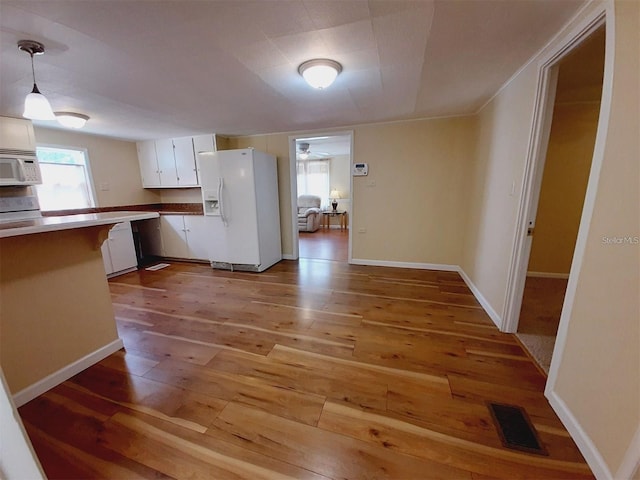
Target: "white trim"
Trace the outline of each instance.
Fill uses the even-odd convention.
[[[282,254],[282,259],[285,260],[297,260],[298,257],[295,256],[290,254]]]
[[[474,296],[494,323],[499,329],[502,324],[502,319],[497,313],[468,276],[461,267],[458,267],[458,272],[468,287],[472,292]]]
[[[84,370],[124,347],[123,341],[119,338],[83,357],[55,372],[16,393],[12,398],[17,408],[19,407]]]
[[[528,277],[541,278],[547,278],[568,279],[569,277],[569,273],[544,272],[528,271],[526,273],[527,278]]]
[[[616,473],[614,478],[619,479],[626,479],[637,478],[637,476],[640,472],[640,425],[636,430],[635,434]]]
[[[572,437],[597,479],[613,479],[611,473],[603,458],[589,436],[582,428],[580,424],[563,401],[556,392],[545,393],[553,409],[560,419]]]
[[[349,262],[356,265],[375,266],[379,266],[399,268],[419,269],[426,270],[434,270],[458,272],[460,268],[458,265],[424,263],[404,262],[391,261],[367,259],[353,259]]]
[[[526,235],[527,227],[535,227],[535,216],[540,188],[553,107],[552,101],[555,94],[555,86],[552,82],[557,74],[557,63],[575,48],[589,35],[606,23],[607,44],[610,38],[609,23],[605,17],[606,7],[603,3],[597,5],[589,4],[593,10],[570,29],[556,36],[557,47],[549,49],[538,61],[538,79],[531,131],[529,141],[522,192],[517,216],[514,242],[512,247],[501,330],[505,332],[513,332],[517,331],[531,244],[531,239]],[[607,45],[605,63],[605,73],[599,121],[588,186],[583,208],[580,229],[586,235],[593,207],[589,208],[589,202],[594,203],[602,158],[601,151],[599,156],[598,146],[602,149],[603,141],[606,137],[606,127],[610,105],[611,84],[606,75],[612,75],[612,45]],[[568,287],[564,302],[565,306],[573,302],[573,295]],[[574,250],[573,263],[576,263],[578,254],[578,241]]]
[[[615,27],[613,7],[613,3],[608,1],[597,6],[587,18],[577,28],[586,24],[593,24],[599,21],[604,17],[606,29],[605,52],[605,63],[601,105],[590,174],[578,233],[560,320],[545,392],[548,397],[553,394],[566,343],[573,306],[584,255],[588,238],[589,229],[594,208],[600,173],[604,159],[604,153],[607,135],[611,105],[615,48]],[[570,40],[576,38],[569,36]]]
[[[326,136],[330,137],[339,136],[349,136],[350,140],[350,148],[349,157],[352,164],[354,156],[353,152],[354,144],[354,130],[332,131],[318,130],[313,132],[303,131],[288,135],[289,149],[289,160],[291,203],[291,214],[292,228],[291,235],[293,251],[289,259],[294,260],[299,259],[299,236],[297,210],[297,187],[296,152],[296,139],[312,136]],[[348,254],[348,263],[350,263],[352,242],[351,227],[352,215],[348,214],[349,225]],[[353,203],[353,191],[352,176],[350,175],[351,200],[352,202],[350,212],[354,212]]]

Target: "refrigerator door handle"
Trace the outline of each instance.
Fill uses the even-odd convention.
[[[218,190],[218,200],[220,215],[223,223],[226,228],[228,226],[228,222],[224,211],[223,190],[224,186],[224,181],[222,177],[219,177]]]

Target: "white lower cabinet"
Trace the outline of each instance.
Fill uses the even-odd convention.
[[[162,241],[163,257],[182,258],[196,260],[204,260],[208,261],[210,258],[210,248],[211,243],[210,239],[213,231],[213,219],[209,217],[197,215],[161,215],[160,229]]]
[[[116,225],[111,229],[107,238],[101,247],[105,272],[109,275],[115,274],[137,268],[137,259],[130,222],[124,222]]]

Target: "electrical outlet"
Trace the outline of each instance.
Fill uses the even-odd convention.
[[[103,191],[108,191],[110,188],[110,186],[108,182],[101,182],[100,185],[100,190]]]
[[[367,232],[366,228],[359,228],[358,231],[358,233],[365,233]]]
[[[376,185],[376,181],[372,179],[371,178],[368,182],[367,180],[366,186],[371,187],[375,187]]]

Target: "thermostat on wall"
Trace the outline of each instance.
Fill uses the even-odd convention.
[[[353,165],[353,171],[352,169],[353,176],[367,176],[368,174],[368,164],[366,163],[357,163]]]

